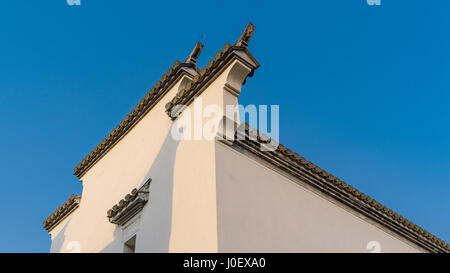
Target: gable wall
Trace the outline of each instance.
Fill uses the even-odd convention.
[[[179,89],[179,80],[154,108],[148,113],[109,151],[81,177],[83,184],[82,198],[79,207],[67,225],[53,236],[65,239],[54,243],[52,250],[56,252],[66,252],[68,242],[73,241],[79,242],[82,252],[122,252],[124,243],[132,232],[137,233],[136,252],[217,252],[217,221],[215,171],[215,139],[209,139],[176,141],[170,134],[171,127],[174,123],[165,112],[165,104],[175,96]],[[149,201],[144,208],[139,218],[125,230],[109,222],[106,216],[107,211],[134,188],[138,188],[151,177]],[[200,96],[204,107],[213,104],[223,108],[225,103],[236,103],[223,89],[232,63],[207,88]],[[204,124],[212,119],[209,117],[201,117]],[[192,111],[196,104],[192,103],[187,107]]]
[[[284,176],[278,171],[217,141],[216,152],[218,228],[219,252],[370,252],[366,248],[369,241],[376,241],[380,243],[382,252],[423,252],[424,250],[393,233],[347,207],[317,191],[298,180]]]

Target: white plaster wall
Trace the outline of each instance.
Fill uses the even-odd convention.
[[[251,158],[234,150],[230,147],[218,142],[216,149],[218,228],[219,252],[368,252],[366,246],[369,241],[378,241],[381,246],[381,252],[419,252],[423,250],[402,239],[395,237],[384,230],[365,220],[307,188],[291,180]]]
[[[51,252],[73,252],[73,242],[79,243],[81,252],[122,252],[124,242],[136,233],[136,252],[230,252],[241,251],[264,252],[282,251],[303,252],[366,252],[367,241],[379,241],[384,252],[413,252],[417,249],[376,226],[340,207],[247,157],[213,140],[174,140],[169,133],[173,122],[165,112],[165,104],[174,97],[179,88],[180,80],[153,109],[118,143],[82,177],[83,191],[79,208],[51,231],[52,243]],[[106,212],[135,187],[141,186],[148,178],[152,178],[149,200],[140,216],[131,221],[125,231],[107,221]],[[231,83],[229,75],[238,74],[245,70],[234,61],[201,95],[203,107],[214,104],[223,108],[227,104],[237,104],[237,98],[224,89],[225,82]],[[240,91],[238,79],[233,86]],[[195,104],[190,104],[188,109],[193,110]],[[203,124],[211,119],[203,117]],[[232,67],[237,68],[230,73]]]
[[[109,223],[106,214],[108,210],[134,188],[138,187],[150,177],[152,178],[150,200],[143,212],[144,217],[148,215],[153,219],[142,221],[140,231],[149,230],[141,235],[136,246],[136,250],[147,251],[168,251],[169,247],[168,237],[170,234],[171,220],[173,173],[173,166],[169,165],[174,159],[177,144],[168,135],[172,122],[165,112],[164,104],[175,95],[178,89],[179,81],[154,108],[124,137],[117,144],[82,177],[83,189],[80,205],[70,223],[65,230],[65,237],[81,242],[82,252],[122,252],[122,232],[116,225]],[[139,240],[148,240],[152,244],[140,244]]]
[[[57,248],[62,252],[66,252],[66,244],[71,241],[80,242],[81,252],[123,252],[123,243],[128,239],[130,230],[125,232],[114,224],[109,223],[106,214],[108,210],[134,188],[143,184],[148,178],[152,178],[150,189],[149,201],[143,209],[138,225],[133,228],[137,231],[136,252],[218,252],[215,168],[215,140],[187,140],[175,141],[169,133],[173,122],[165,112],[165,104],[175,96],[181,81],[179,81],[145,117],[81,178],[83,182],[83,190],[80,205],[67,224],[55,231],[54,237],[64,238],[63,242],[59,241]],[[229,67],[202,93],[203,107],[212,104],[224,106],[224,87]],[[53,241],[52,249],[56,249],[56,241]],[[206,123],[210,118],[203,118]],[[189,108],[194,108],[192,103]]]
[[[69,239],[67,238],[66,234],[66,230],[69,225],[73,216],[75,218],[79,211],[75,210],[59,223],[49,232],[51,237],[52,242],[50,250],[50,253],[69,252],[74,251],[78,251],[78,249],[75,249],[73,243],[71,244]]]
[[[217,225],[217,215],[215,153],[215,137],[217,129],[216,127],[212,130],[214,133],[212,139],[192,140],[184,140],[179,142],[174,169],[173,207],[172,214],[172,233],[170,237],[170,252],[218,252]],[[224,85],[228,81],[227,77],[237,61],[234,61],[213,81],[201,95],[203,109],[211,105],[215,105],[219,107],[223,113],[226,104],[237,104],[237,99],[230,99],[228,92],[224,90]],[[212,120],[211,117],[204,116],[202,120],[203,125]],[[190,104],[188,108],[194,113],[195,104]],[[193,129],[194,125],[192,122],[191,126]],[[193,130],[191,135],[194,136]],[[195,118],[191,120],[194,122]]]

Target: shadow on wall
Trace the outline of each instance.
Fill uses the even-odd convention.
[[[65,238],[66,237],[65,234],[67,228],[71,220],[68,220],[65,224],[63,228],[61,230],[55,237],[52,241],[50,251],[50,253],[57,253],[61,252],[64,244]]]
[[[142,211],[139,229],[136,235],[136,252],[168,252],[170,240],[172,220],[173,179],[174,173],[175,158],[179,141],[174,139],[169,131],[159,152],[140,184],[141,187],[150,177],[152,180],[150,187],[149,200]],[[100,252],[122,252],[124,243],[127,238],[123,238],[123,232],[117,227],[114,233],[116,239]]]

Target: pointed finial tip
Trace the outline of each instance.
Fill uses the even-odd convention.
[[[252,36],[255,29],[255,27],[250,21],[242,34],[238,40],[235,45],[238,46],[243,46],[247,47],[250,40]]]
[[[201,53],[204,46],[203,44],[198,41],[195,46],[194,48],[187,59],[186,59],[185,63],[197,64],[196,63]]]

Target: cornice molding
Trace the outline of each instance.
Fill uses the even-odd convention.
[[[359,191],[338,178],[327,172],[284,146],[273,141],[265,135],[260,133],[256,130],[249,130],[249,124],[243,123],[238,129],[235,134],[234,139],[223,139],[225,134],[218,137],[219,141],[227,145],[235,148],[239,147],[254,154],[256,157],[261,159],[292,176],[310,185],[329,196],[352,208],[373,220],[421,247],[431,252],[450,253],[450,245],[427,231],[378,202],[369,196]],[[277,148],[272,151],[267,151],[268,145]]]
[[[49,216],[47,218],[43,223],[44,228],[49,232],[58,224],[63,220],[75,210],[78,208],[80,200],[81,200],[81,195],[71,195],[65,203],[59,207]]]

